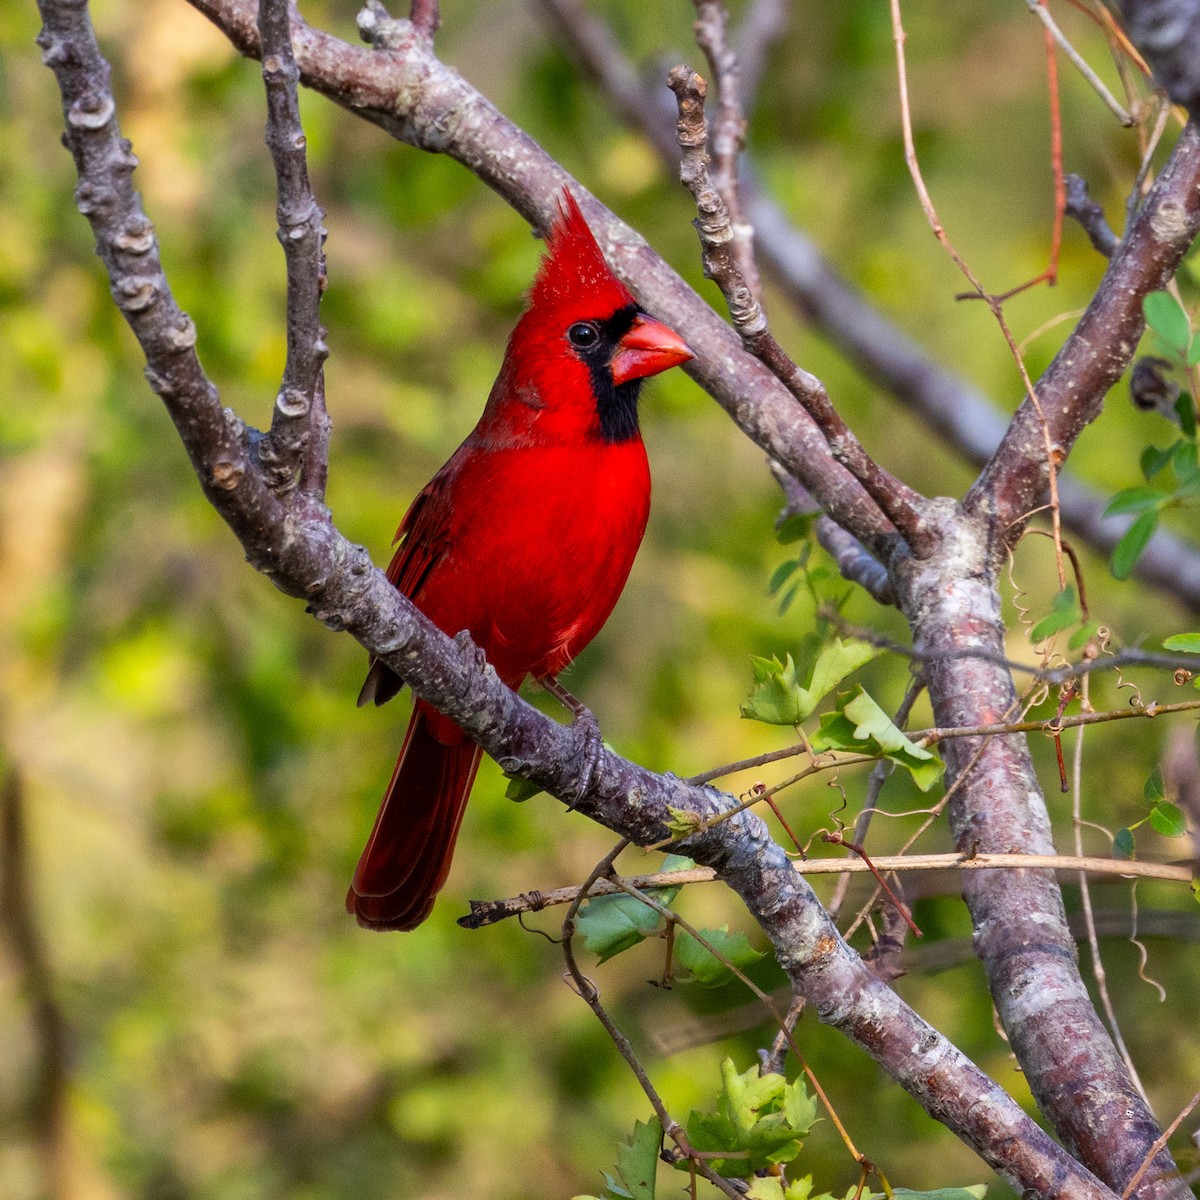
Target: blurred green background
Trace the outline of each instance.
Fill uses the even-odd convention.
[[[594,1018],[562,981],[561,951],[511,922],[474,934],[455,927],[467,901],[580,881],[614,838],[543,796],[517,807],[493,764],[482,769],[450,882],[429,922],[412,936],[369,936],[342,912],[342,897],[403,734],[407,700],[377,711],[354,708],[365,657],[255,575],[202,497],[114,306],[75,204],[54,79],[38,62],[36,10],[26,2],[0,7],[0,763],[27,819],[30,888],[23,914],[39,931],[49,979],[32,979],[9,903],[0,985],[0,1196],[236,1200],[243,1197],[539,1200],[598,1190],[616,1141],[650,1108]],[[338,525],[382,561],[405,505],[474,424],[540,253],[523,222],[459,165],[402,146],[316,97],[302,98],[315,185],[329,216],[328,401],[335,424],[328,498]],[[616,615],[569,676],[617,750],[653,768],[687,774],[784,744],[787,732],[738,720],[751,654],[799,653],[814,612],[803,598],[781,616],[765,585],[787,551],[772,536],[780,498],[759,453],[679,371],[649,386],[642,409],[656,492],[648,538]],[[171,283],[198,326],[200,355],[227,403],[253,424],[266,422],[283,358],[283,290],[259,74],[181,0],[101,0],[93,8]],[[756,160],[777,197],[846,275],[933,354],[1011,409],[1021,393],[1015,369],[984,306],[955,303],[962,280],[929,233],[903,166],[886,4],[801,5],[772,62],[750,132]],[[988,285],[1000,291],[1043,269],[1052,221],[1042,32],[1020,4],[915,5],[907,15],[913,109],[925,174],[950,235]],[[537,8],[509,0],[444,0],[438,51],[702,289],[688,199],[639,137],[622,128],[549,40]],[[736,985],[709,993],[655,988],[663,947],[651,942],[599,969],[597,979],[674,1112],[711,1104],[724,1054],[746,1068],[772,1035],[762,1023],[712,1041],[748,998]],[[899,1185],[919,1188],[989,1179],[990,1173],[853,1049],[806,1018],[800,1041],[859,1145]],[[1200,1053],[1188,998],[1200,987],[1194,944],[1150,938],[1148,971],[1167,987],[1167,1003],[1137,977],[1137,949],[1117,938],[1104,943],[1124,1029],[1158,1111],[1168,1120],[1195,1089]],[[980,969],[960,956],[970,926],[950,878],[915,887],[917,920],[954,965],[901,979],[902,994],[1023,1100],[1024,1084],[994,1027]],[[971,473],[910,416],[850,371],[776,299],[775,330],[889,467],[926,493],[961,494]],[[1142,816],[1142,786],[1171,728],[1130,721],[1088,735],[1084,815],[1111,828]],[[1073,71],[1062,68],[1067,167],[1085,174],[1117,224],[1139,151]],[[1121,395],[1081,443],[1072,466],[1109,491],[1139,482],[1138,451],[1170,431]],[[689,3],[595,0],[639,63],[699,63]],[[1127,644],[1197,626],[1195,618],[1135,584],[1114,586],[1099,558],[1083,553],[1094,613]],[[1084,307],[1104,266],[1078,230],[1067,228],[1061,285],[1024,294],[1007,308],[1019,340]],[[857,811],[866,775],[787,792],[784,811],[803,838]],[[59,1125],[39,1105],[38,994],[45,984],[66,1027]],[[1048,542],[1027,539],[1013,575],[1039,616],[1057,588]],[[826,1121],[809,1141],[819,1189],[845,1190],[858,1173]],[[686,895],[681,910],[697,923],[748,928],[739,906],[713,886]],[[883,659],[862,673],[873,696],[894,709],[907,685],[906,663]],[[1115,88],[1116,77],[1095,27],[1061,4],[1067,31]],[[354,40],[352,4],[310,3],[305,17]],[[903,637],[898,618],[854,594],[845,614]],[[1142,914],[1189,907],[1179,889],[1141,885]],[[872,849],[893,850],[918,818],[876,819]],[[1068,323],[1028,342],[1031,373],[1046,366]],[[1056,820],[1066,821],[1049,744],[1037,744]],[[882,802],[898,813],[926,802],[897,777]],[[1097,887],[1099,906],[1128,914],[1128,885]],[[1125,704],[1107,679],[1094,685],[1096,707]],[[1146,855],[1189,852],[1138,831]],[[729,780],[733,791],[785,775],[765,770]],[[1147,696],[1177,698],[1162,679],[1143,683]],[[948,848],[939,827],[918,848]],[[1018,626],[1010,650],[1033,657]],[[554,912],[528,922],[555,934]]]

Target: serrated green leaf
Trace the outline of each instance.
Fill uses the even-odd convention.
[[[792,1161],[800,1151],[804,1134],[792,1127],[784,1109],[787,1084],[781,1075],[760,1076],[755,1066],[739,1074],[730,1059],[725,1059],[721,1068],[723,1084],[714,1113],[692,1112],[687,1121],[687,1135],[694,1148],[716,1155],[710,1162],[714,1170],[729,1177],[746,1178],[773,1164]],[[735,1158],[722,1158],[721,1152],[745,1155]]]
[[[800,514],[792,513],[783,518],[776,526],[775,533],[777,542],[782,545],[788,545],[800,540],[808,535],[816,514]]]
[[[1147,325],[1170,346],[1182,354],[1188,349],[1191,339],[1190,323],[1187,315],[1173,296],[1164,291],[1156,291],[1145,296],[1143,300],[1143,309]]]
[[[1200,654],[1200,632],[1194,633],[1190,632],[1170,636],[1162,641],[1163,647],[1169,651],[1187,653]]]
[[[796,677],[795,665],[789,653],[782,663],[774,657],[766,659],[751,655],[754,686],[750,696],[740,707],[741,717],[771,724],[794,725],[802,721],[802,691]]]
[[[541,793],[543,789],[539,786],[518,776],[512,775],[505,775],[509,780],[505,793],[506,798],[515,802],[522,803]]]
[[[655,1200],[657,1166],[663,1133],[661,1122],[655,1116],[648,1123],[635,1122],[633,1135],[629,1143],[617,1144],[617,1170],[623,1184],[632,1200]]]
[[[700,930],[701,937],[708,945],[703,944],[686,931],[679,931],[674,942],[674,956],[676,964],[691,975],[691,981],[703,987],[712,988],[722,986],[734,977],[731,968],[707,947],[710,946],[741,971],[763,957],[763,953],[753,948],[742,932],[729,933],[727,925],[717,929]]]
[[[1146,802],[1152,805],[1165,798],[1165,790],[1162,770],[1160,766],[1156,766],[1147,778],[1143,787],[1143,797]]]
[[[1158,510],[1150,510],[1139,515],[1122,536],[1112,551],[1110,566],[1113,575],[1120,581],[1128,578],[1157,527],[1158,519]]]
[[[808,687],[800,686],[791,654],[786,655],[782,663],[776,658],[767,659],[751,656],[755,685],[751,695],[741,707],[741,716],[771,724],[796,725],[806,720],[825,696],[854,671],[880,654],[882,650],[865,642],[852,639],[844,641],[835,637],[819,652]]]
[[[1200,880],[1195,879],[1191,881],[1190,888],[1194,899],[1200,904]]]
[[[1193,338],[1186,355],[1186,361],[1189,366],[1194,366],[1200,363],[1200,333],[1197,333]]]
[[[821,715],[819,732],[811,739],[814,750],[841,750],[866,754],[882,755],[909,771],[921,791],[927,791],[938,781],[944,770],[944,763],[929,750],[917,746],[905,736],[871,697],[860,687],[851,698],[842,702],[834,712]]]
[[[1133,832],[1127,826],[1118,829],[1114,838],[1113,847],[1114,858],[1131,860],[1135,857],[1136,851]]]
[[[1143,475],[1148,480],[1152,479],[1164,469],[1171,460],[1176,447],[1181,443],[1177,442],[1164,449],[1159,449],[1153,446],[1147,446],[1143,451],[1140,458],[1140,463]]]
[[[1068,642],[1068,651],[1078,651],[1099,633],[1100,627],[1099,622],[1093,620],[1086,623],[1072,635]]]
[[[828,1192],[816,1196],[812,1194],[813,1183],[811,1174],[788,1182],[786,1187],[781,1179],[775,1176],[756,1177],[751,1183],[746,1195],[749,1200],[834,1200]],[[857,1195],[858,1188],[851,1190]]]
[[[1124,489],[1113,496],[1104,510],[1104,516],[1143,512],[1156,507],[1166,498],[1162,492],[1155,488],[1148,487],[1143,485]]]
[[[806,1136],[819,1118],[816,1097],[810,1094],[801,1079],[797,1079],[785,1087],[783,1102],[783,1112],[792,1128],[801,1136]]]
[[[1149,819],[1151,827],[1162,836],[1171,837],[1181,837],[1187,833],[1187,821],[1182,811],[1173,803],[1164,800],[1154,805],[1150,813]]]
[[[627,1189],[612,1175],[606,1171],[601,1171],[605,1181],[607,1190],[607,1194],[604,1200],[632,1200],[631,1195]]]
[[[1195,403],[1192,397],[1187,393],[1182,393],[1175,402],[1175,410],[1179,418],[1181,428],[1187,438],[1194,440],[1196,437],[1197,429]]]

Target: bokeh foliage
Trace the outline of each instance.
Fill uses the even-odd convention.
[[[200,493],[109,296],[75,205],[52,76],[38,63],[32,2],[0,8],[0,769],[18,780],[30,827],[34,908],[69,1031],[67,1129],[59,1166],[71,1197],[553,1198],[589,1189],[646,1102],[594,1019],[562,982],[559,951],[511,923],[471,935],[454,926],[468,896],[493,897],[581,880],[612,839],[543,796],[520,807],[504,801],[499,770],[484,766],[449,886],[429,923],[413,936],[367,936],[342,911],[342,895],[397,749],[406,701],[377,712],[353,708],[364,657],[250,572]],[[329,214],[328,395],[335,424],[329,500],[340,527],[382,559],[404,506],[474,423],[539,254],[522,221],[458,165],[399,145],[316,97],[303,97],[316,189]],[[783,744],[779,731],[737,718],[750,684],[749,655],[801,654],[815,613],[803,598],[781,616],[766,583],[786,554],[771,531],[781,501],[757,450],[677,371],[648,388],[643,419],[656,485],[650,531],[619,611],[570,675],[617,749],[657,769],[690,773]],[[250,421],[265,422],[282,365],[282,260],[276,243],[259,74],[180,0],[99,0],[94,11],[171,282],[199,328],[201,357],[229,404]],[[901,158],[887,7],[872,0],[802,7],[773,62],[750,132],[757,162],[778,198],[847,276],[935,355],[1011,408],[1020,382],[984,308],[953,301],[962,283],[927,231]],[[1044,266],[1051,211],[1042,35],[1020,4],[915,5],[907,15],[914,110],[924,169],[951,235],[989,285],[1006,288]],[[638,137],[620,127],[544,35],[536,10],[505,0],[444,0],[440,51],[702,288],[687,198]],[[656,991],[662,949],[651,943],[604,966],[599,982],[673,1108],[708,1107],[727,1052],[744,1068],[771,1035],[760,1025],[691,1046],[697,1022],[718,1033],[746,998],[738,989]],[[968,1182],[988,1174],[858,1053],[807,1021],[804,1048],[865,1151],[908,1187]],[[1019,1095],[1024,1087],[994,1030],[980,972],[961,951],[970,927],[949,879],[913,887],[930,952],[900,987],[909,1001]],[[960,494],[971,473],[895,403],[853,373],[776,298],[775,329],[887,465],[926,492]],[[5,949],[0,979],[0,1193],[15,1200],[41,1195],[41,1166],[30,1104],[38,1063],[26,980],[18,956]],[[1164,1022],[1130,945],[1106,941],[1125,1030],[1160,1112],[1171,1115],[1194,1088],[1200,1056],[1192,1022]],[[1133,822],[1168,729],[1128,721],[1088,736],[1084,814],[1111,827]],[[1136,166],[1137,148],[1072,72],[1063,72],[1067,157],[1116,215]],[[1082,440],[1072,465],[1110,490],[1140,482],[1138,451],[1166,432],[1116,394],[1100,424]],[[1103,561],[1084,554],[1093,610],[1127,644],[1196,627],[1170,600],[1106,579]],[[640,62],[697,61],[688,3],[596,2]],[[1008,309],[1019,338],[1085,305],[1103,267],[1080,233],[1068,229],[1060,286],[1025,294]],[[1194,947],[1151,939],[1150,966],[1174,1005],[1200,986]],[[1038,617],[1057,587],[1048,547],[1030,538],[1018,553],[1014,576]],[[788,819],[806,834],[828,825],[843,796],[819,781],[786,796]],[[845,1190],[857,1173],[825,1122],[808,1141],[826,1189]],[[906,663],[884,657],[862,672],[873,696],[893,708],[907,685]],[[696,923],[740,925],[738,907],[713,887],[681,902]],[[312,3],[305,16],[353,38],[353,5]],[[845,616],[903,637],[896,618],[853,594]],[[1105,67],[1103,43],[1067,11],[1061,15],[1093,63]],[[1142,885],[1142,909],[1188,909],[1189,897]],[[1030,340],[1032,373],[1049,362],[1064,324]],[[899,777],[883,793],[896,812],[925,802]],[[876,830],[884,850],[915,824],[901,817]],[[866,782],[862,771],[841,779],[851,814]],[[1128,888],[1100,888],[1102,905],[1128,912]],[[1096,706],[1123,704],[1111,681],[1096,684]],[[1038,745],[1049,792],[1057,786],[1050,747]],[[1138,833],[1145,853],[1172,854],[1172,845]],[[1013,656],[1033,653],[1015,622]]]

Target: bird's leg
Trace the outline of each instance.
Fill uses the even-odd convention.
[[[540,686],[559,701],[573,716],[572,727],[578,748],[577,753],[582,753],[584,761],[579,783],[574,800],[568,804],[568,811],[572,811],[588,793],[603,745],[598,721],[594,714],[553,676],[547,676],[538,680]]]

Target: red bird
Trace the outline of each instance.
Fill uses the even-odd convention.
[[[565,189],[528,305],[509,340],[503,364],[477,426],[414,501],[397,530],[398,547],[387,574],[392,583],[449,636],[466,629],[507,685],[515,690],[531,675],[563,698],[555,679],[601,629],[623,589],[646,526],[650,494],[649,470],[636,414],[641,381],[693,357],[680,336],[645,314],[609,268],[573,197]],[[347,897],[347,908],[365,928],[411,930],[425,920],[448,874],[455,841],[482,751],[456,724],[418,699],[390,782]],[[373,661],[358,702],[383,704],[400,690],[403,682],[379,661]]]

